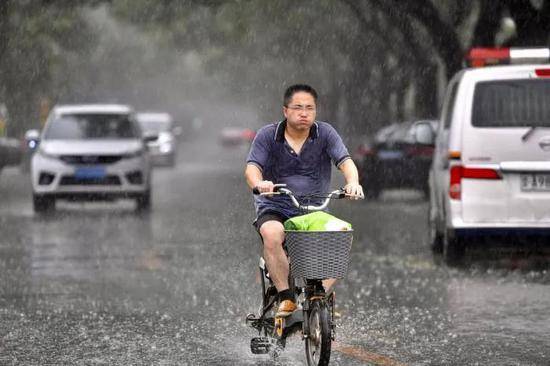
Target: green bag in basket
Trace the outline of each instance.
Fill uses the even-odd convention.
[[[284,226],[285,230],[306,231],[344,231],[351,230],[352,228],[351,224],[325,212],[320,211],[299,216],[289,219],[284,222]]]

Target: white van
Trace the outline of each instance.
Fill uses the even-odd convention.
[[[507,65],[465,69],[457,74],[449,83],[436,136],[433,162],[429,178],[430,192],[430,208],[429,219],[431,242],[435,250],[441,250],[446,263],[452,263],[461,259],[468,244],[476,241],[470,239],[480,236],[516,234],[544,234],[550,230],[550,64],[532,63],[540,57],[547,63],[550,53],[549,49],[521,50],[499,49],[499,56],[507,52],[507,58],[493,55],[489,59],[491,63],[505,61]],[[511,65],[518,59],[529,60],[532,64],[520,65]],[[472,60],[474,65],[481,65],[483,52],[478,52],[479,59]]]

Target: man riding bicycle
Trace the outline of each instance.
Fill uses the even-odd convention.
[[[363,198],[363,190],[359,182],[357,169],[339,135],[331,125],[325,122],[316,121],[317,92],[310,85],[298,84],[289,87],[284,94],[283,112],[285,120],[265,126],[259,130],[252,144],[247,160],[245,175],[249,187],[263,193],[273,192],[275,183],[284,184],[299,196],[319,194],[329,191],[332,163],[342,172],[346,182],[344,190],[351,198]],[[289,263],[283,248],[285,236],[283,223],[288,219],[303,214],[289,200],[287,196],[265,196],[255,195],[255,205],[257,217],[255,225],[263,240],[263,255],[272,280],[278,292],[279,304],[275,317],[285,317],[291,314],[296,308],[294,293],[289,287]],[[335,280],[326,280],[323,284],[328,289]]]

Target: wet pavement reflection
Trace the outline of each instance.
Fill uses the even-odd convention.
[[[255,311],[260,302],[256,271],[259,242],[252,226],[252,201],[243,181],[242,166],[247,148],[223,149],[210,136],[181,144],[180,161],[174,170],[160,169],[154,172],[153,211],[149,214],[135,214],[133,202],[101,203],[61,203],[53,215],[37,216],[32,212],[28,176],[15,169],[5,169],[0,178],[0,365],[59,364],[125,365],[134,364],[191,365],[305,365],[301,340],[296,336],[280,359],[251,355],[248,342],[255,332],[244,325],[245,314]],[[427,205],[416,192],[386,192],[378,202],[336,202],[333,212],[354,224],[356,236],[352,254],[352,267],[347,279],[337,286],[337,308],[342,315],[337,330],[338,351],[333,354],[331,365],[385,364],[440,365],[545,365],[550,363],[549,276],[546,257],[528,257],[473,260],[463,268],[449,268],[436,262],[427,246],[426,218]],[[384,361],[366,360],[367,352],[386,357]],[[214,147],[204,152],[205,143]]]

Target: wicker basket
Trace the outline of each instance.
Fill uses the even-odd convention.
[[[297,278],[314,279],[324,279],[331,278],[340,279],[345,277],[348,270],[350,259],[350,253],[353,235],[353,230],[347,231],[286,231],[286,246],[290,258],[291,270],[293,277]]]

